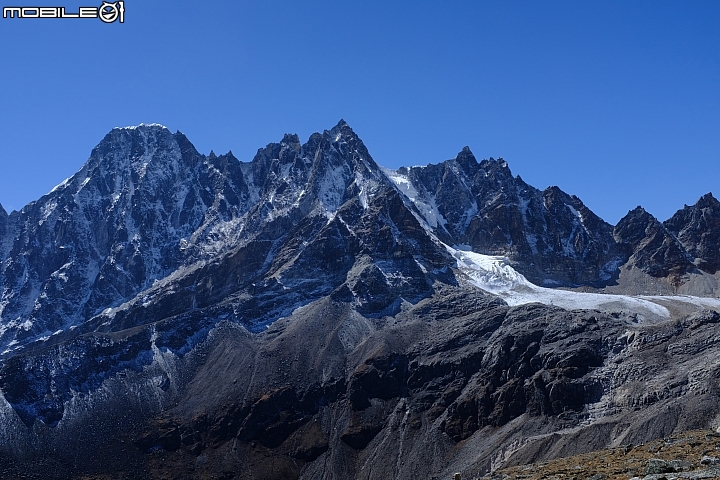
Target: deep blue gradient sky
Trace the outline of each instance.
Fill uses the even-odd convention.
[[[0,19],[0,202],[9,211],[38,198],[81,167],[94,147],[112,127],[157,122],[185,133],[201,153],[232,151],[241,161],[250,161],[258,148],[281,139],[284,133],[298,133],[304,142],[312,132],[330,128],[343,117],[364,141],[374,159],[383,166],[422,165],[452,158],[467,144],[478,158],[504,157],[513,172],[540,189],[554,184],[579,197],[596,213],[613,224],[638,204],[662,220],[709,191],[720,194],[720,1],[546,1],[449,2],[397,1],[218,1],[214,2],[126,0],[126,23],[106,25],[98,20]],[[23,4],[65,6],[68,11],[101,1],[28,1]]]

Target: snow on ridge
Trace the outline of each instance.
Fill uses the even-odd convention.
[[[581,223],[583,223],[583,219],[582,216],[579,211],[572,206],[573,205],[566,204],[565,205],[570,211],[577,220]]]
[[[376,183],[369,180],[364,179],[360,172],[356,171],[355,174],[355,184],[358,186],[359,190],[358,196],[363,209],[367,210],[369,203],[369,199],[373,194],[377,187]]]
[[[163,129],[167,130],[167,126],[157,123],[141,123],[138,125],[122,127],[114,127],[113,130],[133,130],[144,127],[159,127]]]
[[[49,193],[52,193],[62,188],[66,187],[69,183],[71,179],[71,177],[68,177],[59,184],[52,188]]]
[[[407,176],[401,174],[396,171],[382,167],[380,167],[383,172],[395,185],[401,193],[407,197],[417,208],[420,212],[424,220],[430,227],[435,228],[439,226],[444,227],[448,222],[439,211],[434,198],[430,198],[429,201],[422,200],[419,193]]]
[[[346,165],[343,165],[327,168],[318,186],[317,198],[327,212],[335,212],[341,206],[344,195],[345,187],[345,182],[347,171]]]
[[[528,228],[528,224],[527,217],[528,207],[531,199],[522,195],[518,191],[518,196],[519,200],[518,205],[521,215],[525,233],[525,237],[527,242],[530,247],[533,254],[537,254],[538,250],[537,246],[538,240],[537,236],[530,230]]]
[[[670,319],[670,310],[652,300],[671,299],[675,297],[641,297],[557,290],[538,286],[530,282],[512,267],[507,257],[484,255],[461,249],[454,248],[444,245],[457,261],[457,266],[468,278],[470,283],[488,292],[499,296],[511,306],[538,302],[567,309],[593,309],[607,311],[629,310],[638,314],[641,319],[649,320]],[[694,303],[712,299],[693,299],[685,301]],[[720,299],[718,301],[712,304],[720,307]]]
[[[571,205],[567,204],[565,204],[574,216],[578,221],[588,235],[592,236],[590,232],[585,224],[585,219],[582,214],[581,212],[576,209]]]

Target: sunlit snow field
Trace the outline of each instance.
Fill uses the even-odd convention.
[[[661,319],[669,319],[671,315],[667,308],[655,302],[658,301],[674,301],[687,303],[706,308],[720,308],[720,299],[688,296],[634,296],[578,292],[545,288],[533,284],[511,267],[507,257],[485,255],[446,246],[448,250],[457,260],[457,266],[468,278],[471,283],[484,290],[499,296],[512,306],[536,302],[571,309],[628,310],[640,314],[644,320]]]

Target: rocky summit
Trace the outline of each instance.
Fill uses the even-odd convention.
[[[200,154],[184,135],[156,124],[114,129],[94,148],[82,169],[40,199],[10,214],[0,206],[0,478],[41,478],[434,479],[503,477],[525,465],[649,442],[695,429],[720,429],[720,203],[709,193],[662,222],[638,206],[614,226],[600,219],[579,199],[554,186],[540,191],[512,173],[504,159],[477,160],[467,146],[453,159],[425,166],[391,170],[380,167],[348,124],[341,120],[334,128],[313,135],[303,144],[295,134],[261,148],[251,162],[241,162],[232,155]],[[627,478],[642,472],[628,467]]]

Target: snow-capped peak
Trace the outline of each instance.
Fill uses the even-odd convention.
[[[167,127],[161,124],[157,123],[140,123],[139,125],[120,127],[114,127],[113,130],[133,130],[145,128],[158,128],[167,130]]]

